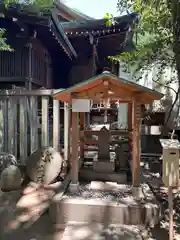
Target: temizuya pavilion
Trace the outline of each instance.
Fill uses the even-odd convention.
[[[132,181],[133,187],[139,187],[140,183],[140,137],[141,115],[141,111],[140,104],[151,104],[155,100],[160,100],[163,96],[163,94],[129,81],[120,78],[108,72],[103,73],[83,82],[81,82],[65,90],[58,92],[54,95],[54,99],[71,104],[73,99],[88,99],[92,100],[96,102],[102,100],[115,101],[119,101],[119,103],[128,103],[128,121],[129,143],[132,147]],[[71,170],[71,184],[78,184],[78,179],[79,159],[80,155],[83,156],[82,152],[84,148],[83,144],[80,144],[80,152],[76,151],[79,147],[80,139],[79,128],[78,126],[80,118],[80,130],[83,131],[82,126],[84,126],[84,113],[72,112],[72,137]]]

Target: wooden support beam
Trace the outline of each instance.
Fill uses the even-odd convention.
[[[84,157],[84,138],[82,135],[80,138],[80,157],[83,161]],[[85,114],[86,113],[82,112],[80,114],[80,131],[83,131],[85,126]]]
[[[132,127],[133,115],[133,108],[132,103],[128,103],[128,129],[132,129],[133,125]],[[132,150],[132,134],[133,133],[129,132],[128,142],[129,144],[129,149]]]
[[[47,147],[49,144],[49,122],[48,111],[49,97],[45,96],[47,97],[42,97],[42,101],[41,99],[42,104],[41,109],[42,113],[42,117],[41,132],[41,146],[43,147]]]
[[[67,166],[70,161],[70,133],[70,108],[68,104],[68,103],[65,102],[64,105],[64,159],[66,163]]]
[[[79,113],[73,112],[72,113],[72,152],[71,169],[71,178],[72,184],[77,184],[78,182],[78,177],[79,161],[78,157],[79,157],[78,145],[79,139],[79,132],[78,125],[79,117]]]
[[[53,100],[53,148],[55,148],[58,152],[59,150],[60,134],[60,108],[59,104],[60,105],[58,100]]]
[[[140,125],[141,121],[140,110],[140,106],[135,100],[133,103],[133,137],[132,135],[133,143],[132,160],[132,177],[133,187],[139,187],[140,183]]]

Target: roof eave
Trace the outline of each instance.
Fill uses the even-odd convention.
[[[92,29],[98,26],[105,26],[103,27],[107,28],[106,23],[106,19],[102,18],[104,19],[95,19],[83,21],[65,22],[63,22],[61,23],[65,31],[69,29],[74,30],[78,29],[77,28],[81,31],[83,28],[87,28]],[[133,23],[133,21],[137,19],[139,15],[136,13],[132,13],[132,14],[121,16],[115,18],[115,24],[111,26],[115,28],[118,27],[121,23],[125,22],[128,25]]]
[[[153,97],[154,95],[154,100],[160,100],[164,95],[161,93],[156,91],[143,86],[127,80],[122,78],[118,78],[116,75],[109,73],[102,73],[102,74],[95,76],[92,78],[84,82],[79,82],[81,83],[76,84],[73,86],[60,92],[55,93],[53,96],[55,98],[59,95],[68,93],[69,92],[74,90],[72,89],[76,90],[76,88],[79,88],[83,86],[83,85],[85,86],[94,82],[92,81],[96,81],[100,79],[106,78],[111,78],[117,81],[121,80],[121,83],[132,85],[133,85],[137,88],[141,89],[142,91],[150,93]]]
[[[77,56],[77,54],[75,50],[69,40],[64,32],[64,31],[60,23],[57,18],[56,12],[54,11],[52,11],[52,15],[51,15],[53,22],[55,25],[59,33],[62,38],[65,45],[65,48],[67,48],[73,57],[76,58]]]

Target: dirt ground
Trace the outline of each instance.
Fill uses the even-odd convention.
[[[16,204],[19,199],[21,195],[21,191],[14,191],[12,192],[6,193],[0,192],[0,203],[1,201],[0,208],[0,239],[3,240],[10,240],[14,239],[23,240],[60,240],[61,238],[61,232],[56,232],[53,226],[49,216],[48,212],[44,213],[35,223],[28,227],[27,226],[27,225],[17,227],[16,229],[12,229],[10,224],[9,224],[12,220],[16,219],[15,208]]]

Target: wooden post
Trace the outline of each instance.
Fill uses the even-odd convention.
[[[80,136],[80,156],[81,160],[84,160],[84,136]],[[80,131],[83,131],[85,127],[85,114],[86,113],[82,112],[80,114]]]
[[[53,100],[53,148],[55,148],[58,152],[59,150],[60,134],[60,113],[59,100]]]
[[[68,163],[70,156],[70,110],[69,105],[68,103],[64,103],[64,161],[65,159],[66,163]]]
[[[169,240],[173,240],[174,238],[173,222],[173,191],[172,186],[169,186],[168,189],[168,196],[169,212]]]
[[[136,101],[134,101],[133,104],[133,137],[132,135],[133,140],[133,144],[132,159],[132,177],[133,187],[139,187],[140,185],[140,116],[138,115],[139,113],[139,107]]]
[[[162,179],[165,186],[168,187],[168,195],[169,215],[169,240],[173,240],[174,238],[173,219],[173,187],[179,188],[179,175],[180,177],[179,170],[179,156],[180,144],[178,140],[170,139],[160,139],[160,142],[162,146],[163,168],[162,166],[163,173],[162,171]]]
[[[41,146],[43,147],[47,147],[49,144],[49,124],[48,109],[49,97],[42,97],[42,118],[41,135]]]
[[[133,118],[132,120],[133,112],[133,108],[132,103],[128,103],[128,130],[132,130],[132,122]],[[128,142],[130,151],[132,154],[132,132],[129,132]]]
[[[79,135],[78,123],[79,119],[79,114],[76,112],[72,112],[72,153],[71,170],[71,178],[72,184],[78,184],[78,172],[79,166],[78,157],[79,153],[78,149]]]
[[[4,103],[2,99],[0,102],[0,151],[3,152],[4,150]]]

